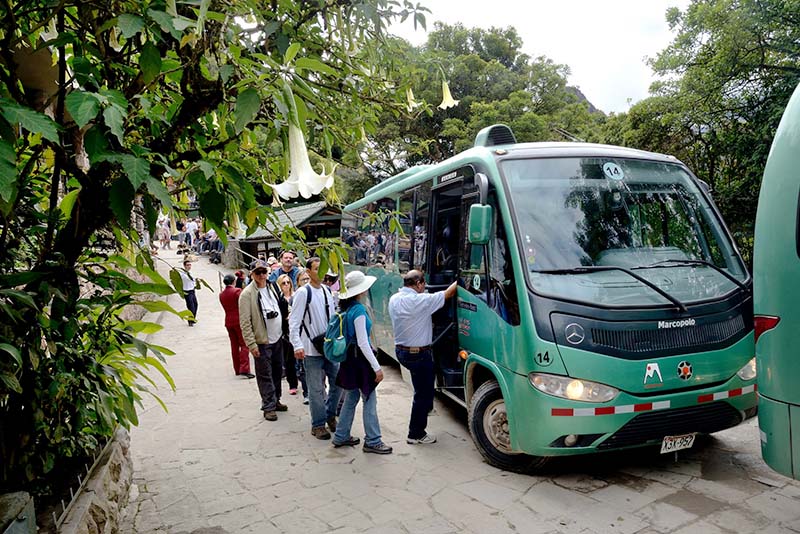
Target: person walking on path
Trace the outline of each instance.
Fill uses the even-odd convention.
[[[388,309],[393,329],[396,355],[399,363],[410,371],[414,391],[407,443],[412,444],[431,444],[436,442],[436,438],[426,432],[428,413],[433,408],[434,386],[434,366],[432,354],[432,314],[444,306],[445,300],[453,297],[458,289],[455,281],[445,291],[434,293],[424,293],[425,282],[423,273],[417,270],[410,270],[403,278],[403,287],[389,299]]]
[[[280,268],[273,270],[269,276],[269,282],[276,282],[279,276],[285,274],[290,277],[293,286],[297,287],[297,276],[300,270],[297,266],[294,265],[295,255],[295,252],[287,250],[280,253]]]
[[[187,309],[192,313],[192,317],[188,321],[189,326],[194,326],[196,320],[198,308],[198,303],[195,292],[199,281],[193,277],[190,273],[192,265],[191,261],[185,260],[183,262],[184,270],[180,274],[182,282],[182,288]]]
[[[344,400],[332,444],[335,448],[358,445],[361,441],[351,435],[351,429],[359,399],[363,400],[362,409],[362,417],[365,434],[363,453],[391,454],[393,449],[382,441],[377,411],[377,385],[383,380],[384,376],[370,343],[372,322],[361,299],[377,279],[373,276],[366,276],[360,271],[354,271],[347,274],[345,281],[347,291],[340,295],[340,310],[344,317],[343,321],[346,340],[349,346],[346,360],[341,363],[335,384],[342,388]]]
[[[242,292],[239,299],[239,312],[241,329],[246,344],[254,358],[257,384],[261,398],[261,408],[264,418],[269,421],[277,420],[277,411],[287,411],[288,407],[281,403],[282,353],[281,341],[282,331],[281,302],[284,298],[276,285],[267,282],[268,267],[265,261],[258,260],[253,266],[251,273],[251,282]]]
[[[332,296],[328,287],[322,284],[318,274],[320,259],[315,256],[306,261],[306,271],[309,275],[311,282],[294,294],[291,312],[289,317],[290,339],[293,345],[295,358],[304,362],[310,402],[311,434],[319,440],[330,439],[330,434],[325,427],[326,423],[331,431],[336,431],[336,415],[340,393],[335,381],[340,366],[328,360],[322,354],[322,340],[327,329],[328,320],[335,310]],[[328,380],[328,390],[326,393],[325,382],[326,376]],[[318,347],[311,341],[317,338]]]
[[[225,287],[219,295],[219,299],[225,313],[225,320],[224,324],[229,336],[231,348],[231,353],[234,371],[237,376],[243,376],[251,380],[255,375],[251,373],[250,364],[250,352],[244,340],[239,320],[239,314],[238,303],[242,290],[234,287],[235,278],[234,275],[228,274],[222,279]]]
[[[292,281],[288,275],[280,275],[277,280],[277,284],[287,305],[287,312],[283,318],[282,325],[282,349],[284,370],[284,374],[289,387],[289,395],[297,395],[298,380],[297,361],[294,357],[294,353],[293,348],[289,339],[289,331],[288,312],[293,293]],[[305,384],[302,389],[305,391]]]

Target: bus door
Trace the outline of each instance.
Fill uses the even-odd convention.
[[[448,181],[432,189],[430,220],[428,228],[429,244],[426,265],[428,291],[432,293],[444,290],[457,279],[461,238],[468,212],[464,210],[464,181],[471,181],[458,179]],[[433,314],[433,350],[438,388],[453,395],[463,402],[463,362],[459,357],[456,305],[456,298],[447,301],[444,307]],[[468,183],[467,187],[472,189],[472,184]],[[477,201],[477,192],[473,195]]]

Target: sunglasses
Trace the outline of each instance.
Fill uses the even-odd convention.
[[[281,285],[288,285],[286,284],[290,285],[292,283],[289,281],[285,281],[281,282]]]
[[[263,275],[267,274],[267,271],[265,270],[257,270],[252,272],[254,273],[252,274],[259,275]]]

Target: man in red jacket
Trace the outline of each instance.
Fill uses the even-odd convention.
[[[245,343],[240,325],[238,304],[239,296],[242,290],[233,286],[235,279],[233,275],[228,274],[223,279],[225,287],[223,291],[219,294],[219,299],[225,312],[225,327],[229,336],[234,370],[236,374],[252,379],[255,375],[250,372],[249,350]]]

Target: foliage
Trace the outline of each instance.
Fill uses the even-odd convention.
[[[350,187],[345,199],[352,201],[378,180],[398,173],[413,165],[438,162],[472,146],[475,134],[484,127],[500,122],[511,125],[519,141],[563,140],[573,135],[593,140],[600,136],[596,132],[604,116],[578,97],[575,90],[567,85],[568,67],[556,63],[544,56],[533,58],[521,52],[523,42],[514,28],[465,28],[462,24],[448,25],[437,22],[425,45],[416,49],[403,41],[397,44],[408,62],[415,98],[419,104],[411,118],[384,115],[381,127],[370,134],[370,143],[366,146],[365,159],[371,180],[364,182],[361,187]],[[445,78],[454,97],[461,101],[457,106],[444,110],[436,107],[442,99],[441,81]]]
[[[233,0],[122,0],[112,3],[30,0],[3,3],[0,13],[0,269],[0,428],[3,488],[20,487],[43,477],[63,458],[82,454],[116,425],[136,424],[136,404],[151,385],[145,371],[152,367],[166,376],[162,361],[168,350],[143,343],[136,335],[154,331],[155,325],[122,320],[120,312],[138,294],[180,292],[174,281],[161,279],[146,254],[136,251],[146,231],[152,233],[159,208],[181,214],[195,198],[208,225],[225,238],[225,220],[242,221],[249,231],[275,220],[270,186],[288,175],[286,147],[289,108],[294,108],[312,150],[325,158],[353,152],[387,109],[402,110],[404,97],[395,88],[404,85],[402,69],[395,69],[395,48],[382,37],[388,19],[409,17],[424,25],[424,8],[400,0],[323,0],[308,2]],[[133,281],[124,272],[133,267],[150,281]],[[154,300],[143,305],[151,310],[169,310]],[[290,229],[284,232],[288,241],[303,237]],[[323,251],[342,254],[332,242]]]
[[[664,78],[650,89],[653,96],[633,106],[627,116],[629,130],[613,134],[612,141],[622,138],[623,144],[674,154],[713,187],[715,198],[747,258],[751,247],[758,191],[769,148],[784,108],[800,79],[800,2],[793,0],[694,0],[684,12],[674,8],[667,12],[667,19],[676,35],[670,45],[651,61],[653,69]]]

